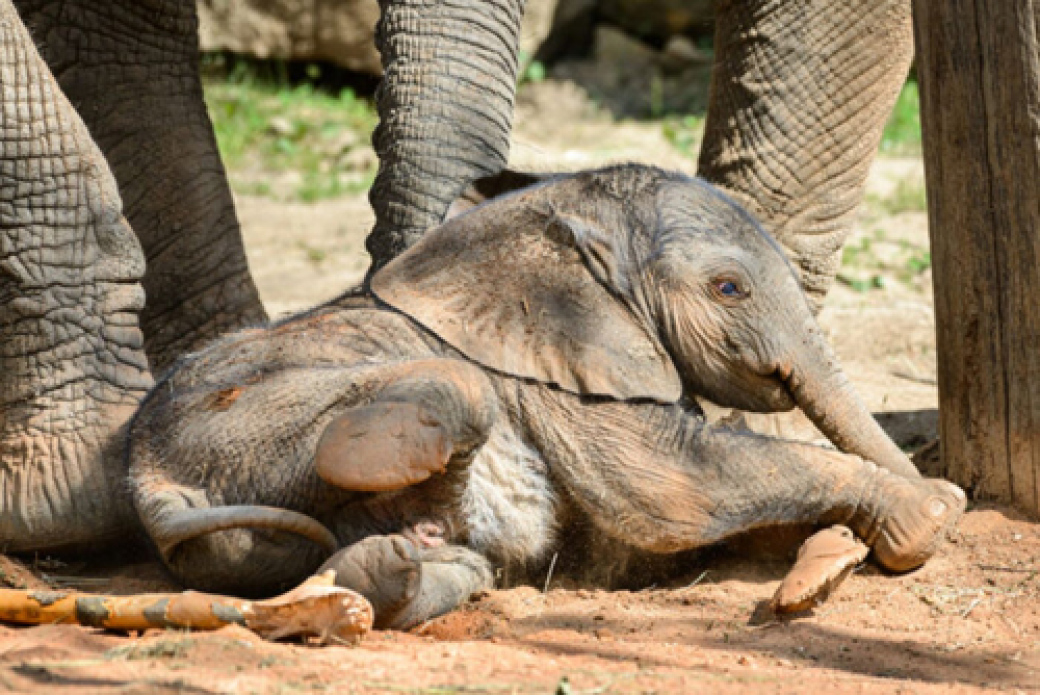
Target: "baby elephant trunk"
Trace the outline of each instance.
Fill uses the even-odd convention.
[[[816,354],[800,362],[803,367],[793,369],[787,385],[795,401],[822,433],[841,451],[859,456],[904,477],[919,478],[920,474],[914,465],[881,428],[852,386],[826,342],[820,337],[805,347]]]

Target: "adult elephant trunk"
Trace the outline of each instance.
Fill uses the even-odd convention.
[[[517,71],[518,39],[525,0],[380,0],[382,14],[376,37],[384,67],[384,77],[377,95],[380,123],[372,139],[381,164],[370,196],[377,222],[365,245],[373,259],[372,273],[416,241],[426,229],[441,223],[450,205],[474,179],[499,172],[507,162]]]
[[[799,346],[787,379],[788,387],[794,400],[821,432],[837,447],[844,452],[857,455],[893,472],[908,478],[920,477],[918,470],[879,425],[863,402],[838,364],[836,357],[817,327],[808,330],[809,336]]]
[[[783,246],[795,265],[814,310],[818,310],[840,264],[842,245],[848,236],[885,123],[905,79],[913,53],[909,0],[721,0],[718,4],[715,44],[716,55],[704,141],[699,161],[699,174],[735,196]]]

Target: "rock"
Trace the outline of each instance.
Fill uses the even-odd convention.
[[[653,42],[659,46],[670,37],[678,34],[693,35],[711,35],[714,15],[714,0],[600,0],[599,14],[602,19],[624,29],[625,32]]]
[[[360,172],[367,172],[375,169],[378,164],[378,158],[374,150],[369,145],[362,145],[351,150],[343,156],[340,163],[343,168],[349,171]]]
[[[341,156],[346,154],[362,143],[361,138],[356,131],[349,129],[344,130],[331,140],[324,149],[329,154],[336,156]]]
[[[553,28],[556,15],[557,8],[561,0],[527,0],[520,40],[520,50],[528,56],[535,56]]]
[[[272,117],[268,124],[268,131],[276,136],[285,137],[289,137],[293,135],[295,131],[294,124],[287,118],[280,116]]]
[[[654,57],[654,52],[647,44],[624,33],[619,29],[606,25],[600,25],[595,29],[594,60],[602,69],[612,69],[623,68],[629,71],[644,72],[652,64]]]
[[[559,0],[551,23],[551,31],[541,44],[537,56],[539,60],[552,63],[562,59],[587,57],[592,44],[595,24],[597,18],[598,0]]]
[[[200,24],[200,46],[203,51],[227,51],[265,59],[304,61],[326,61],[354,71],[375,75],[381,74],[380,58],[374,44],[374,30],[379,17],[377,0],[197,0]],[[551,30],[558,0],[528,0],[521,36],[521,49],[533,56]]]
[[[709,64],[713,58],[696,47],[690,39],[681,35],[673,35],[666,43],[658,58],[663,69],[670,72],[679,72],[691,66]]]
[[[379,16],[376,0],[198,0],[200,24],[200,44],[203,51],[228,51],[265,59],[271,58],[306,61],[328,61],[351,70],[377,75],[381,71],[379,56],[373,42],[374,28]]]

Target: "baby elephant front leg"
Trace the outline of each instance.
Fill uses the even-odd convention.
[[[487,378],[479,368],[460,360],[431,359],[403,363],[391,371],[382,390],[370,404],[351,408],[333,420],[327,427],[318,445],[315,458],[315,470],[322,479],[343,489],[367,492],[383,492],[396,490],[421,483],[435,473],[443,472],[451,458],[464,457],[485,441],[496,412],[495,394]]]
[[[965,509],[966,497],[958,487],[944,480],[902,477],[856,456],[811,446],[761,438],[739,439],[717,434],[708,446],[727,474],[716,479],[732,485],[717,484],[712,491],[718,500],[714,508],[715,528],[725,533],[766,523],[803,522],[845,523],[872,549],[879,564],[892,571],[901,572],[918,568],[933,555]],[[761,451],[761,458],[747,456],[748,451]]]

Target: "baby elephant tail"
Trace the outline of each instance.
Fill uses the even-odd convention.
[[[269,529],[293,534],[311,541],[330,556],[338,550],[339,544],[333,533],[323,524],[309,516],[295,511],[273,507],[250,505],[239,505],[208,508],[178,510],[162,519],[153,533],[153,539],[164,557],[169,558],[180,544],[212,533],[235,529]]]
[[[278,507],[254,505],[221,505],[202,490],[164,480],[138,481],[133,498],[143,526],[158,550],[164,563],[185,586],[199,590],[243,596],[271,595],[301,582],[340,547],[336,537],[323,523],[304,513]]]

